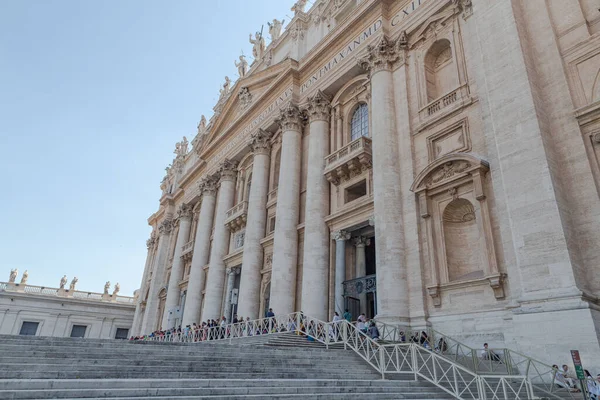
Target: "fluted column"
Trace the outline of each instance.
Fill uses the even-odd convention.
[[[153,231],[150,238],[146,242],[148,251],[142,279],[138,293],[138,295],[132,328],[129,336],[136,336],[140,335],[142,320],[143,322],[142,307],[142,303],[144,299],[144,294],[145,294],[148,276],[152,267],[154,249],[156,242],[156,236],[154,231]]]
[[[309,101],[306,111],[309,119],[310,128],[307,170],[307,186],[305,210],[304,246],[302,280],[302,309],[306,314],[325,321],[328,317],[329,259],[329,229],[324,219],[329,215],[329,189],[330,185],[324,175],[325,159],[329,154],[329,125],[331,106],[328,98],[319,90]]]
[[[356,264],[355,266],[356,278],[360,278],[366,276],[366,256],[365,247],[370,244],[370,239],[362,236],[354,238],[354,243],[356,250]],[[366,292],[359,293],[360,307],[360,312],[366,314],[367,310],[366,305]]]
[[[203,267],[208,263],[210,244],[210,239],[212,228],[215,209],[216,195],[218,180],[212,176],[204,178],[200,183],[200,191],[202,195],[202,200],[197,225],[194,246],[194,250],[188,283],[186,302],[182,323],[183,326],[190,325],[200,322],[200,315],[202,299],[202,292],[204,285],[204,272]]]
[[[339,312],[340,317],[344,313],[345,303],[343,294],[344,292],[343,287],[343,283],[346,279],[346,257],[345,259],[346,251],[346,241],[350,238],[350,234],[345,231],[338,231],[333,233],[332,237],[336,242],[335,276],[335,311]]]
[[[404,240],[402,226],[401,201],[398,136],[411,134],[408,132],[397,132],[394,114],[394,104],[392,66],[404,55],[400,40],[395,43],[382,36],[376,44],[367,47],[366,56],[359,60],[359,64],[370,72],[371,88],[371,113],[374,195],[377,271],[377,302],[378,318],[397,323],[408,322],[408,301],[407,270],[404,264]]]
[[[146,309],[142,326],[142,330],[143,334],[148,334],[159,328],[158,323],[159,301],[159,292],[165,285],[165,272],[168,255],[170,234],[173,228],[173,223],[171,219],[165,219],[159,226],[159,234],[157,254],[154,267],[154,271],[150,285]]]
[[[178,211],[179,229],[176,242],[170,278],[168,284],[166,301],[165,302],[165,310],[163,314],[162,326],[165,330],[175,326],[175,320],[173,319],[169,322],[170,311],[178,305],[180,300],[180,294],[179,281],[181,280],[183,271],[182,248],[188,241],[190,231],[192,215],[192,207],[186,204],[182,204]]]
[[[272,272],[270,304],[276,314],[287,314],[295,311],[296,278],[298,255],[298,234],[297,227],[299,219],[299,207],[302,137],[302,120],[300,110],[290,102],[281,112],[278,122],[282,130],[282,148],[276,212],[276,223],[274,235],[274,248]]]
[[[232,322],[232,314],[231,316],[232,308],[232,298],[235,281],[235,276],[240,273],[240,269],[237,267],[232,268],[228,268],[226,271],[227,277],[226,288],[225,307],[225,311],[224,313],[227,319],[227,322],[230,323]]]
[[[252,172],[252,183],[248,199],[248,211],[245,235],[240,286],[240,291],[238,305],[238,314],[253,319],[259,318],[261,275],[264,254],[260,240],[264,237],[266,229],[266,206],[268,193],[271,139],[272,133],[260,130],[251,136],[250,143],[254,153]]]
[[[230,237],[230,230],[225,224],[226,213],[233,205],[235,194],[235,180],[237,173],[237,162],[226,160],[219,166],[220,184],[216,211],[215,224],[210,259],[202,317],[218,319],[222,313],[221,307],[223,303],[223,295],[225,276],[225,265],[223,258],[228,252]]]

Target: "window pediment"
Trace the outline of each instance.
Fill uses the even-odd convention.
[[[450,181],[456,180],[471,174],[475,171],[487,172],[489,169],[489,164],[484,160],[469,154],[460,154],[453,153],[444,156],[433,162],[422,171],[417,177],[411,187],[411,191],[418,193],[424,190],[429,190],[441,186]]]

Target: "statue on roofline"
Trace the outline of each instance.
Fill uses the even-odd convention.
[[[11,271],[9,277],[9,283],[14,283],[17,277],[18,273],[18,269],[11,269]]]
[[[243,78],[247,73],[248,66],[248,62],[246,60],[244,55],[243,54],[239,56],[239,58],[240,62],[234,61],[235,66],[237,67],[240,78]]]
[[[267,23],[269,27],[269,32],[271,36],[271,41],[275,41],[281,36],[281,32],[283,24],[284,24],[285,20],[283,20],[273,19],[272,23],[269,22]]]
[[[61,279],[60,282],[60,286],[59,288],[61,289],[65,289],[65,286],[67,282],[67,278],[65,274]]]
[[[265,41],[263,37],[261,32],[256,32],[254,40],[252,37],[252,34],[249,34],[250,39],[249,40],[252,45],[253,43],[253,48],[252,53],[255,60],[257,60],[261,59],[264,54],[265,48]]]

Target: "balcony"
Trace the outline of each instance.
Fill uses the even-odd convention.
[[[324,173],[328,181],[336,185],[343,181],[351,178],[372,167],[372,152],[371,139],[367,137],[360,137],[325,158],[325,169]]]
[[[468,85],[462,85],[456,89],[432,101],[419,110],[419,117],[421,124],[417,129],[417,131],[421,131],[445,116],[469,104],[473,101],[469,93]]]
[[[194,243],[193,241],[190,241],[188,242],[182,246],[182,251],[181,255],[184,256],[193,251]]]
[[[268,193],[267,203],[267,207],[269,207],[275,203],[277,199],[277,192],[278,188],[276,188],[274,189]]]
[[[242,228],[246,225],[248,206],[248,201],[244,201],[239,203],[231,209],[227,211],[226,216],[225,225],[227,225],[231,231],[236,231]]]
[[[376,292],[376,275],[370,275],[346,281],[343,282],[344,292],[344,297],[351,297],[358,298],[360,294],[367,293],[372,293]]]

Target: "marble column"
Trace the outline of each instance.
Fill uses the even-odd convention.
[[[173,221],[167,217],[159,226],[159,234],[157,254],[155,260],[154,271],[150,285],[146,309],[142,326],[142,330],[143,334],[148,334],[160,328],[158,322],[159,302],[160,302],[159,295],[160,290],[165,286],[165,273],[168,256],[170,237],[173,227]]]
[[[202,300],[202,291],[204,287],[204,280],[205,274],[203,268],[208,262],[210,245],[210,238],[212,230],[218,180],[213,175],[205,178],[200,182],[200,191],[202,195],[202,200],[196,230],[193,257],[188,282],[186,304],[182,321],[182,326],[191,325],[194,323],[200,324],[200,315]]]
[[[202,314],[204,318],[212,318],[217,319],[222,316],[222,310],[225,275],[225,265],[223,258],[228,254],[230,237],[230,232],[229,227],[225,225],[226,212],[234,205],[235,189],[235,181],[237,173],[237,161],[226,160],[219,166],[220,186],[216,210],[215,223],[206,288]]]
[[[146,241],[148,252],[143,275],[138,294],[135,313],[130,336],[136,336],[140,335],[142,320],[143,322],[143,315],[142,304],[146,290],[148,276],[152,267],[156,242],[156,233],[153,231],[150,238]]]
[[[408,323],[409,308],[407,280],[407,270],[404,264],[404,241],[402,223],[401,197],[399,160],[398,136],[409,132],[397,132],[394,116],[394,85],[392,71],[392,66],[404,56],[401,47],[402,41],[392,42],[383,36],[373,45],[368,46],[364,57],[359,59],[358,64],[370,72],[371,88],[373,173],[377,270],[377,302],[378,318],[386,322],[401,323]]]
[[[365,247],[370,244],[370,239],[362,236],[354,238],[354,243],[356,250],[356,263],[355,268],[356,278],[361,278],[366,276],[366,256]],[[366,292],[364,292],[359,294],[360,306],[360,312],[366,315],[367,309],[367,303]]]
[[[228,268],[226,271],[227,277],[225,299],[225,311],[224,313],[227,319],[227,322],[230,323],[232,322],[232,298],[235,281],[235,276],[241,272],[238,266],[233,268]]]
[[[261,272],[264,253],[260,240],[264,237],[266,229],[266,206],[268,194],[271,139],[272,134],[261,129],[251,136],[250,145],[254,153],[252,172],[252,182],[248,199],[248,211],[245,236],[238,307],[238,314],[253,319],[260,318],[260,300]]]
[[[345,307],[343,282],[346,280],[346,241],[351,238],[348,232],[342,230],[340,231],[334,232],[332,236],[336,243],[335,273],[335,309],[342,317]]]
[[[302,117],[298,108],[290,102],[281,112],[278,122],[282,130],[282,142],[281,159],[276,212],[276,220],[274,236],[274,247],[270,304],[276,314],[287,314],[295,311],[296,278],[298,258],[298,235],[300,183],[302,140]]]
[[[308,315],[324,321],[328,320],[329,278],[329,267],[330,263],[329,252],[330,248],[329,229],[325,221],[329,213],[330,184],[324,176],[325,159],[329,154],[329,125],[331,106],[328,98],[319,90],[313,97],[309,98],[306,113],[309,119],[310,127],[307,169],[307,187],[305,207],[304,248],[302,279],[302,310]]]
[[[192,212],[192,207],[186,204],[182,204],[178,211],[179,229],[176,242],[171,273],[167,289],[167,295],[165,303],[165,311],[163,317],[162,326],[165,330],[175,326],[175,317],[169,321],[169,317],[170,311],[179,305],[180,297],[180,292],[179,283],[182,278],[184,264],[181,256],[182,248],[188,241],[191,226]]]

